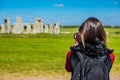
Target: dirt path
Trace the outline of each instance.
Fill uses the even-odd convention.
[[[65,78],[65,76],[56,77],[56,78],[50,76],[44,77],[46,76],[42,77],[14,77],[10,78],[12,77],[1,78],[0,80],[70,80],[70,78]],[[120,77],[116,77],[118,76],[114,77],[110,77],[112,78],[109,80],[120,80]]]
[[[56,75],[50,76],[9,76],[11,75],[2,76],[1,75],[0,80],[70,80],[70,74],[64,74],[66,75],[62,75],[54,76]],[[120,80],[120,76],[112,76],[110,77],[111,79],[109,80]]]
[[[42,75],[32,76],[34,75],[30,76],[31,75],[28,76],[19,74],[17,75],[5,74],[7,75],[0,75],[0,80],[70,80],[70,74],[66,73],[63,75],[57,73],[55,74],[52,73],[48,75]]]

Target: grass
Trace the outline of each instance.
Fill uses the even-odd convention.
[[[120,76],[120,28],[106,28],[106,30],[108,33],[108,46],[109,48],[113,48],[114,50],[115,60],[114,64],[112,68],[112,71],[111,72],[115,75],[116,75]]]
[[[19,74],[30,75],[39,75],[55,73],[55,74],[57,73],[64,74],[65,72],[64,66],[66,58],[67,51],[68,51],[70,46],[72,46],[74,42],[73,35],[76,31],[77,33],[77,28],[63,28],[62,27],[61,32],[72,32],[69,34],[61,34],[57,35],[53,34],[15,34],[0,34],[0,75],[4,75],[8,74],[15,75]],[[120,30],[119,28],[115,28],[111,29],[112,28],[106,28],[107,33],[108,31],[108,36],[109,40],[108,45],[109,48],[113,48],[115,50],[114,53],[116,57],[116,59],[112,69],[112,72],[117,73],[120,73],[120,52],[119,48],[120,50],[119,44],[120,46],[120,33],[119,35]]]
[[[72,45],[71,42],[71,37],[73,37],[69,34],[70,35],[66,35],[60,34],[61,35],[46,34],[26,35],[22,35],[4,34],[0,34],[1,38],[0,39],[0,74],[3,75],[8,73],[10,74],[14,74],[19,73],[27,75],[30,74],[35,74],[37,75],[45,73],[54,72],[63,72],[64,70],[65,56],[68,50],[70,45]]]

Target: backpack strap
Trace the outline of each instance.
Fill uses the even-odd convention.
[[[105,65],[106,58],[107,60],[107,55],[103,55],[105,56],[99,57],[99,61],[103,62],[102,63],[102,65],[104,72],[107,76],[106,75],[105,80],[109,80],[109,70],[106,64]]]
[[[83,62],[83,56],[81,52],[77,51],[75,51],[75,52],[78,57],[80,61],[78,62],[76,66],[73,74],[71,80],[81,80],[81,75],[82,77],[81,72],[81,70]]]
[[[72,53],[76,53],[79,59],[79,60],[83,62],[83,56],[81,52],[80,51],[79,52],[80,48],[79,46],[73,46],[75,47],[70,47],[70,49],[74,52]]]
[[[108,55],[103,55],[105,56],[99,57],[99,60],[103,62],[106,60],[107,56]]]
[[[81,70],[81,66],[80,68],[81,64],[79,61],[76,66],[73,74],[72,75],[71,80],[82,80],[80,79],[81,75],[79,70]]]
[[[83,62],[83,56],[81,52],[77,51],[76,52],[76,53],[81,62],[82,64]]]
[[[82,75],[81,74],[81,70],[83,61],[84,57],[83,59],[83,54],[79,51],[79,47],[76,46],[74,47],[69,48],[72,50],[73,54],[71,55],[76,55],[77,59],[78,58],[79,61],[76,65],[76,61],[72,60],[71,59],[72,65],[74,67],[74,71],[73,71],[71,80],[82,80],[80,79]],[[71,58],[72,58],[72,57],[71,56]]]

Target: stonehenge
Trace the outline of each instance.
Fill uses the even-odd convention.
[[[60,33],[60,26],[58,22],[57,22],[54,24],[45,24],[43,23],[43,19],[37,17],[33,19],[36,21],[33,23],[23,23],[22,21],[22,17],[18,16],[16,18],[16,22],[15,20],[14,24],[11,25],[10,23],[10,19],[9,18],[5,18],[4,23],[5,24],[0,24],[0,33],[6,33],[21,34],[32,34],[43,33],[58,34]]]

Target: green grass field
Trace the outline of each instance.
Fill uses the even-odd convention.
[[[57,35],[51,34],[15,34],[0,34],[0,75],[7,75],[5,74],[16,75],[20,74],[27,75],[36,75],[34,76],[40,75],[44,75],[53,73],[54,74],[63,74],[66,72],[64,68],[64,66],[66,58],[67,51],[69,50],[70,46],[72,46],[74,42],[73,35],[74,33],[78,31],[78,28],[61,28],[61,32],[70,32],[70,34],[61,34]],[[114,49],[114,53],[116,57],[116,59],[111,72],[120,75],[120,28],[108,28],[104,29],[108,32],[108,47]]]

